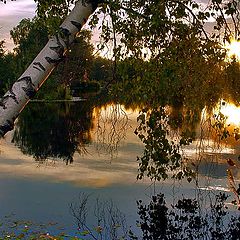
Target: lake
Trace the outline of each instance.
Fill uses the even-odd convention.
[[[88,198],[86,208],[88,226],[93,227],[98,225],[98,217],[96,217],[96,209],[99,203],[116,210],[125,215],[126,224],[136,232],[140,231],[135,222],[139,219],[136,201],[141,199],[146,202],[150,201],[152,195],[161,192],[165,194],[168,206],[177,201],[179,197],[186,197],[205,198],[220,191],[227,193],[231,196],[228,201],[231,211],[236,211],[237,207],[230,203],[236,198],[229,187],[227,170],[231,170],[235,183],[239,183],[240,178],[238,169],[240,165],[238,161],[239,149],[238,144],[229,144],[225,142],[219,147],[214,146],[214,139],[198,139],[188,146],[183,147],[184,160],[188,159],[190,167],[198,166],[196,180],[189,182],[185,179],[180,180],[168,179],[157,182],[151,181],[146,177],[142,180],[137,180],[138,168],[137,156],[142,156],[145,146],[134,132],[138,125],[137,118],[139,113],[138,109],[127,109],[121,105],[113,103],[95,105],[87,101],[78,102],[59,102],[55,103],[37,102],[31,102],[21,114],[13,131],[8,133],[1,141],[0,152],[0,208],[1,218],[11,222],[20,220],[29,221],[39,224],[46,224],[46,231],[53,233],[60,231],[64,231],[74,235],[78,228],[76,219],[70,209],[77,210],[82,200]],[[230,165],[227,159],[233,159],[235,166]],[[204,154],[200,155],[199,149],[204,150]],[[200,143],[206,147],[198,148]],[[175,130],[174,135],[179,131]]]

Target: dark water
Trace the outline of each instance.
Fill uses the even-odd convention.
[[[12,219],[28,220],[39,223],[58,223],[58,228],[65,228],[67,232],[73,233],[78,229],[70,210],[70,204],[77,205],[82,194],[89,195],[88,208],[88,224],[96,227],[97,221],[93,210],[97,199],[103,202],[110,201],[125,215],[128,225],[136,229],[137,210],[136,201],[140,199],[148,201],[153,193],[161,191],[172,202],[180,196],[196,197],[200,190],[206,194],[220,190],[231,194],[228,184],[226,171],[229,167],[225,159],[230,158],[237,158],[235,146],[226,145],[221,151],[222,160],[216,162],[214,156],[218,153],[209,151],[202,160],[198,170],[198,188],[195,181],[189,183],[185,180],[177,181],[169,179],[156,183],[151,182],[146,178],[142,180],[136,180],[138,165],[136,158],[142,154],[144,147],[142,143],[134,133],[137,126],[137,120],[138,110],[126,110],[122,105],[112,104],[96,107],[87,102],[79,102],[75,103],[31,103],[19,117],[15,130],[11,132],[1,141],[0,168],[0,208],[1,218],[11,215]],[[196,142],[185,149],[185,154],[194,159],[196,152]],[[233,168],[236,184],[239,180],[239,172]]]

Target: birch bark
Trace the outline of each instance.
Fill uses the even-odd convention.
[[[59,28],[59,33],[55,36],[51,37],[46,45],[16,82],[11,87],[7,92],[0,100],[0,137],[2,137],[9,131],[13,129],[15,120],[28,102],[34,95],[51,73],[57,64],[62,61],[67,50],[75,38],[76,34],[78,33],[89,17],[97,7],[97,1],[79,0],[71,12]]]

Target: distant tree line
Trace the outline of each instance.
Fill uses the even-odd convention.
[[[89,91],[99,90],[100,86],[103,86],[111,80],[112,69],[112,61],[108,59],[104,58],[99,55],[94,55],[94,47],[90,40],[92,36],[90,31],[84,30],[79,33],[74,44],[71,49],[67,54],[62,65],[61,63],[38,93],[36,98],[43,99],[63,99],[71,97],[72,93],[75,89],[75,95],[79,95],[81,91],[85,90],[89,87]],[[0,41],[0,95],[2,96],[16,79],[20,76],[27,67],[33,60],[38,53],[45,45],[49,38],[47,27],[36,17],[33,19],[23,19],[10,33],[15,45],[13,52],[8,52],[5,48],[4,41]]]

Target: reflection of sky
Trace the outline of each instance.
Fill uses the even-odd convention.
[[[12,133],[7,134],[6,139],[1,140],[0,151],[0,175],[4,174],[32,179],[47,179],[54,182],[70,182],[78,186],[99,187],[103,187],[121,182],[126,185],[134,183],[136,178],[137,170],[136,156],[142,151],[143,147],[136,135],[133,132],[136,126],[134,119],[136,115],[129,114],[129,119],[125,121],[131,122],[131,127],[126,128],[123,137],[124,137],[118,146],[118,151],[111,156],[105,149],[110,146],[108,138],[111,126],[105,124],[106,131],[103,137],[105,141],[104,145],[101,146],[101,150],[98,151],[100,143],[95,140],[92,144],[86,147],[87,154],[83,156],[75,152],[74,159],[74,163],[66,166],[65,163],[60,160],[48,160],[47,164],[38,165],[33,159],[33,157],[23,155],[20,150],[11,143],[11,137]],[[116,132],[111,140],[118,139],[120,131]],[[117,123],[115,125],[116,131],[118,130]],[[105,122],[107,119],[100,118]],[[94,129],[93,133],[97,134]],[[108,123],[110,120],[108,117]]]
[[[189,184],[184,181],[181,182],[168,180],[152,186],[148,180],[136,182],[137,167],[136,156],[142,153],[143,147],[138,138],[133,133],[136,126],[136,114],[128,114],[130,126],[132,127],[126,128],[126,137],[119,143],[118,152],[112,157],[102,151],[100,153],[96,151],[97,142],[93,138],[93,142],[87,148],[88,154],[84,156],[75,153],[73,164],[66,165],[60,160],[53,162],[49,160],[46,164],[37,164],[31,156],[25,156],[11,142],[11,133],[1,140],[0,151],[0,219],[4,214],[8,214],[12,212],[17,214],[17,218],[39,221],[55,221],[65,225],[69,225],[73,222],[73,218],[69,213],[69,204],[77,201],[79,193],[85,193],[91,195],[90,206],[92,206],[97,197],[104,200],[113,200],[120,210],[124,212],[129,222],[133,225],[137,217],[136,210],[136,201],[142,199],[149,202],[149,196],[155,192],[163,191],[170,200],[176,199],[176,195],[180,196],[193,197],[196,191],[194,183]],[[220,189],[226,191],[228,188],[225,174],[226,166],[219,168],[215,163],[212,165],[207,163],[202,165],[200,169],[200,175],[199,188],[208,192]],[[107,126],[106,135],[109,135]],[[215,171],[211,172],[214,167]]]
[[[7,141],[1,142],[0,169],[0,173],[22,177],[42,179],[47,178],[55,182],[65,182],[63,181],[71,182],[75,185],[83,185],[95,187],[102,187],[116,183],[123,179],[124,179],[124,184],[128,184],[130,180],[132,182],[135,181],[131,178],[136,175],[136,168],[137,166],[135,162],[136,155],[135,146],[139,149],[139,144],[130,144],[131,148],[130,149],[128,143],[123,144],[120,149],[117,160],[113,159],[106,155],[98,155],[98,153],[94,151],[94,147],[92,146],[87,147],[89,154],[83,157],[78,154],[75,154],[74,159],[74,164],[66,166],[61,160],[53,162],[53,160],[48,160],[48,163],[40,165],[34,162],[33,158],[28,156],[24,156],[20,151]]]
[[[67,165],[61,160],[49,159],[46,163],[42,164],[35,162],[32,156],[23,155],[20,150],[11,143],[11,132],[7,134],[5,138],[1,139],[0,152],[0,176],[6,174],[10,176],[27,178],[32,179],[47,179],[53,182],[68,182],[77,186],[98,187],[106,187],[120,182],[125,185],[134,183],[136,178],[138,164],[135,157],[142,155],[143,149],[143,145],[134,133],[137,126],[136,119],[136,112],[130,113],[123,117],[119,117],[117,122],[113,125],[111,125],[116,116],[108,114],[109,108],[99,111],[94,119],[99,119],[98,128],[95,122],[95,129],[92,130],[93,140],[91,144],[86,146],[86,150],[87,154],[81,156],[77,151],[74,155],[74,160],[73,164]],[[202,175],[208,175],[213,178],[225,178],[228,165],[226,159],[231,158],[239,169],[237,146],[223,146],[216,149],[212,140],[201,140],[201,151],[205,151],[201,158],[201,165],[199,169]],[[197,141],[183,149],[185,157],[189,158],[193,164],[198,164],[198,155],[200,150]],[[99,128],[104,128],[104,136],[99,136],[100,133],[96,130]],[[117,146],[117,151],[115,151],[115,141],[119,142]],[[110,150],[112,144],[114,147],[113,154]],[[207,170],[214,166],[215,171]],[[127,125],[122,129],[121,124]],[[116,132],[112,132],[113,126]],[[122,138],[119,141],[119,135]],[[104,143],[100,142],[104,139]]]
[[[127,129],[126,136],[120,143],[117,154],[113,158],[101,151],[100,155],[96,150],[96,141],[86,148],[89,154],[82,156],[76,153],[72,164],[66,166],[60,159],[53,164],[50,160],[47,164],[38,165],[31,156],[24,156],[11,142],[11,133],[1,140],[0,151],[0,217],[11,212],[16,213],[18,218],[29,220],[42,221],[55,221],[65,225],[69,225],[74,221],[69,212],[69,207],[70,203],[77,201],[79,193],[86,193],[91,195],[90,205],[92,206],[97,198],[105,200],[113,200],[119,209],[125,213],[128,221],[133,225],[137,217],[136,208],[136,201],[140,199],[149,200],[149,196],[153,193],[153,188],[148,181],[136,181],[137,167],[136,156],[142,152],[143,146],[133,132],[136,124],[133,120],[134,115],[129,115],[132,128]],[[159,189],[167,194],[172,195],[172,183],[165,182],[159,185]],[[192,191],[189,184],[181,193],[187,193]]]

